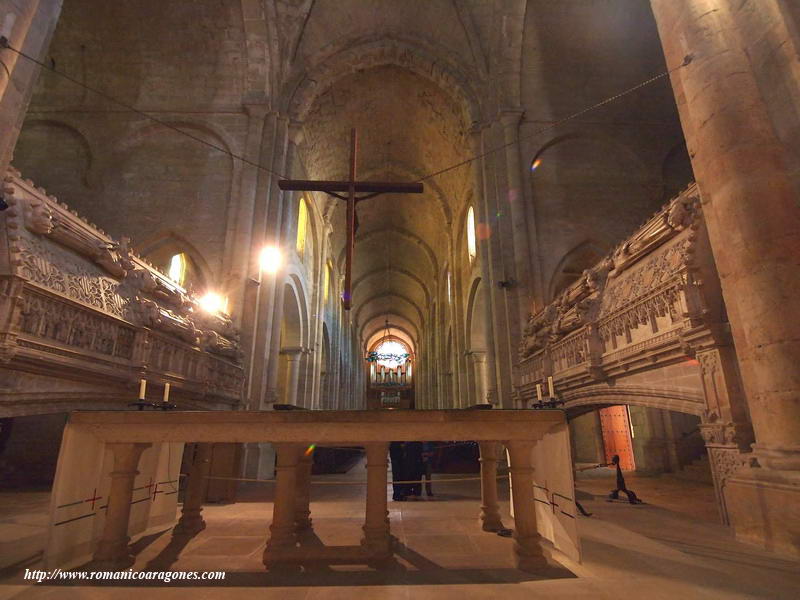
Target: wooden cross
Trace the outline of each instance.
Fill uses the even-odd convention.
[[[281,190],[288,191],[319,191],[347,202],[347,228],[345,282],[342,300],[344,309],[348,311],[351,307],[351,287],[353,252],[354,247],[356,222],[355,211],[355,204],[363,200],[375,197],[384,193],[401,193],[416,194],[423,193],[423,183],[365,182],[356,181],[357,139],[356,129],[351,129],[350,170],[349,180],[345,181],[309,180],[279,180],[278,185]],[[354,196],[358,192],[366,194],[359,197]],[[346,192],[348,196],[343,196],[338,192]]]

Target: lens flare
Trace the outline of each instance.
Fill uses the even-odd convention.
[[[476,227],[476,235],[479,240],[488,240],[491,236],[491,229],[490,225],[483,223],[479,223]]]
[[[212,314],[224,313],[227,309],[227,299],[215,292],[208,292],[198,300],[200,307],[205,311]]]
[[[540,165],[541,164],[541,160],[540,158],[536,158],[532,163],[530,168],[532,172],[536,170]]]
[[[311,444],[306,450],[304,454],[307,456],[310,456],[313,452],[316,446],[315,444]]]
[[[267,246],[261,251],[259,259],[260,259],[260,267],[262,271],[275,274],[279,269],[282,263],[282,256],[280,250],[273,246]]]

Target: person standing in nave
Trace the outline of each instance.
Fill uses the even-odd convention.
[[[393,494],[392,499],[395,501],[405,501],[408,494],[408,484],[394,483],[406,480],[404,453],[404,448],[405,444],[402,442],[391,442],[389,449],[392,470]]]
[[[404,462],[407,480],[415,482],[408,484],[408,497],[415,500],[420,500],[422,493],[422,478],[425,471],[425,467],[423,461],[423,442],[405,442],[405,458]]]
[[[434,445],[430,442],[422,442],[422,477],[425,481],[425,491],[428,498],[433,497],[432,486],[432,466],[434,450]]]

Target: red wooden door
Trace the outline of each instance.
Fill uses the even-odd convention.
[[[624,470],[633,470],[635,466],[634,456],[632,448],[628,407],[624,405],[617,405],[604,408],[599,410],[602,434],[605,452],[606,462],[610,463],[612,458],[615,454],[620,456],[620,467]]]

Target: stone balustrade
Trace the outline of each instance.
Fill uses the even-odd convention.
[[[171,383],[173,398],[204,408],[232,408],[240,402],[243,378],[237,332],[229,318],[203,312],[194,297],[130,250],[127,239],[117,242],[11,168],[3,183],[3,197],[9,206],[0,220],[0,362],[6,375],[0,415],[35,414],[95,406],[109,408],[135,399],[139,379],[149,379],[154,400],[160,398],[161,386]]]
[[[191,534],[202,530],[202,481],[208,472],[208,444],[223,442],[252,443],[272,442],[277,450],[277,461],[273,513],[263,560],[266,567],[329,560],[358,563],[377,564],[391,557],[393,545],[387,507],[387,460],[389,441],[472,440],[480,443],[482,493],[479,522],[484,531],[496,531],[502,528],[498,504],[496,468],[500,443],[505,444],[511,457],[511,478],[514,486],[515,550],[520,568],[535,572],[548,564],[537,525],[532,477],[535,443],[566,423],[562,411],[476,411],[434,410],[430,411],[368,411],[164,412],[100,411],[71,413],[68,427],[80,429],[112,447],[116,463],[124,464],[126,474],[134,472],[142,448],[154,443],[187,442],[199,444],[194,463],[190,465],[182,516],[175,530],[176,534]],[[310,508],[310,445],[363,446],[367,453],[366,500],[362,545],[330,547],[298,544],[298,532],[313,527]],[[113,479],[107,515],[95,557],[99,565],[125,567],[129,565],[127,526],[130,513],[130,489],[134,484],[132,477],[118,476]]]

